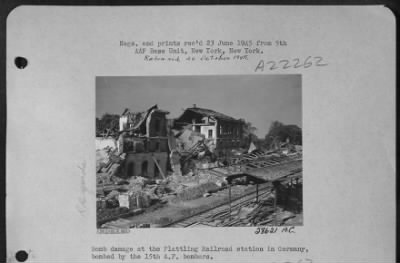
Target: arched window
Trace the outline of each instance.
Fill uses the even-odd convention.
[[[134,169],[135,167],[134,162],[130,162],[129,164],[128,162],[127,172],[127,176],[130,177],[135,176],[135,169]]]
[[[143,177],[146,177],[148,173],[148,161],[143,161],[142,164],[141,169],[142,167],[142,172],[141,172]]]

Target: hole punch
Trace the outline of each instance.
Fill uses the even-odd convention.
[[[18,262],[25,262],[28,258],[28,254],[25,250],[21,250],[17,252],[15,256]]]
[[[14,61],[17,68],[22,69],[24,69],[28,64],[28,60],[24,57],[16,57]]]

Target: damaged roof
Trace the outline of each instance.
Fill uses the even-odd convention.
[[[139,129],[141,125],[145,122],[150,114],[153,110],[161,111],[161,110],[158,109],[158,105],[157,104],[145,111],[139,112],[130,112],[130,110],[129,109],[125,109],[121,116],[127,116],[128,120],[128,123],[133,126],[129,129],[131,130],[134,130]],[[169,112],[163,111],[162,112],[168,113]]]
[[[201,108],[197,107],[191,107],[193,108],[188,108],[184,111],[190,111],[201,115],[204,116],[212,117],[216,119],[234,121],[239,121],[239,120],[224,114],[210,109]]]

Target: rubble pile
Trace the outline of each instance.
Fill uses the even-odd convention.
[[[215,192],[221,188],[213,182],[209,182],[204,184],[196,185],[192,185],[187,187],[183,189],[177,193],[177,200],[181,201],[192,200],[201,197],[205,195],[210,194],[210,192]]]
[[[123,153],[119,154],[117,149],[109,148],[111,147],[107,147],[96,151],[96,162],[97,180],[98,180],[97,184],[106,183],[102,180],[104,180],[110,183],[108,176],[109,177],[118,175],[120,165],[124,162],[126,155],[127,154]]]
[[[108,187],[103,188],[103,192],[97,194],[101,197],[98,198],[107,202],[108,201],[113,200],[113,202],[118,201],[118,197],[122,195],[127,195],[129,200],[129,204],[128,208],[138,207],[139,208],[145,208],[150,206],[151,204],[161,200],[165,195],[170,195],[172,191],[165,182],[159,180],[155,181],[142,177],[133,177],[128,180],[119,179],[117,184],[112,185],[112,187]]]
[[[220,190],[226,188],[226,181],[222,178],[218,178],[217,176],[210,174],[206,172],[199,172],[195,174],[191,172],[185,176],[171,176],[165,181],[169,188],[176,196],[175,198],[171,198],[170,201],[175,202],[179,201],[192,200],[203,196],[208,193],[212,193]]]
[[[142,177],[133,177],[128,180],[119,179],[118,183],[113,188],[103,189],[103,193],[98,193],[97,202],[97,213],[98,217],[97,220],[101,222],[107,221],[122,216],[129,216],[141,213],[146,209],[157,203],[162,204],[168,202],[170,196],[175,194],[169,187],[165,180],[152,180]]]
[[[191,200],[203,197],[207,197],[227,187],[227,183],[224,178],[227,172],[238,172],[236,168],[241,167],[225,165],[222,160],[214,159],[203,136],[199,136],[196,132],[188,131],[177,137],[177,147],[171,150],[170,159],[172,173],[162,179],[155,180],[139,176],[135,176],[128,178],[122,176],[121,169],[124,165],[126,153],[120,154],[116,148],[107,147],[97,151],[97,208],[98,222],[105,222],[119,217],[135,215],[144,212],[146,208],[153,210],[165,204]],[[279,224],[292,217],[293,213],[277,213],[271,200],[264,200],[259,203],[249,203],[231,212],[225,212],[210,219],[209,223],[218,226],[253,225]],[[237,178],[231,182],[236,185],[248,185],[249,182],[242,178]],[[298,207],[298,200],[280,200],[286,207],[291,203]]]
[[[184,127],[181,131],[175,130],[172,133],[174,134],[173,138],[175,147],[170,151],[174,153],[174,157],[179,156],[179,162],[171,159],[172,169],[176,175],[177,172],[175,168],[179,166],[183,175],[186,175],[191,172],[196,173],[196,169],[198,168],[199,164],[207,164],[211,162],[215,162],[215,157],[214,152],[216,148],[214,140],[208,139],[205,138],[205,135],[198,132],[192,130],[192,126],[190,125]]]
[[[180,131],[177,130],[173,131],[175,135],[176,140],[177,150],[181,152],[188,152],[199,143],[204,142],[205,136],[198,132],[193,131],[191,125],[189,125],[185,127]]]
[[[298,127],[290,126],[286,127],[294,131],[297,137],[286,138],[287,134],[279,130],[274,136],[270,136],[271,143],[263,145],[258,141],[253,141],[249,135],[250,128],[244,119],[238,119],[210,109],[200,108],[195,105],[184,110],[178,118],[166,119],[169,112],[160,109],[155,105],[144,111],[133,112],[126,108],[119,117],[119,122],[114,123],[116,129],[119,123],[119,132],[115,132],[112,137],[100,131],[96,141],[97,218],[99,226],[108,220],[146,212],[144,217],[161,207],[166,210],[171,207],[163,205],[169,204],[176,209],[178,202],[188,201],[189,206],[198,208],[214,206],[214,201],[207,205],[207,200],[194,200],[202,198],[222,201],[238,190],[237,196],[242,194],[253,185],[257,183],[257,195],[260,181],[264,183],[296,175],[299,171],[287,174],[287,168],[293,166],[302,158],[302,147],[294,144],[302,142],[291,138],[301,138]],[[296,213],[302,208],[300,183],[275,187],[277,199],[273,196],[268,199],[257,202],[250,201],[235,207],[233,210],[220,212],[210,218],[209,223],[216,226],[255,225],[264,225],[272,222],[279,224],[292,217],[293,212],[281,211],[276,207],[284,207]],[[161,215],[160,220],[168,222],[170,218]],[[228,180],[231,187],[225,191],[220,191],[227,188]],[[278,168],[283,164],[287,165],[285,169]],[[276,123],[277,128],[283,127],[280,123]],[[119,224],[127,224],[124,220]],[[186,206],[181,213],[185,213]],[[177,210],[171,210],[174,214]]]

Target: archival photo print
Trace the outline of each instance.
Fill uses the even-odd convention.
[[[303,226],[302,124],[302,75],[216,75],[212,76],[136,76],[132,77],[96,76],[96,188],[97,192],[96,205],[96,224],[98,229],[214,227],[281,226]]]

